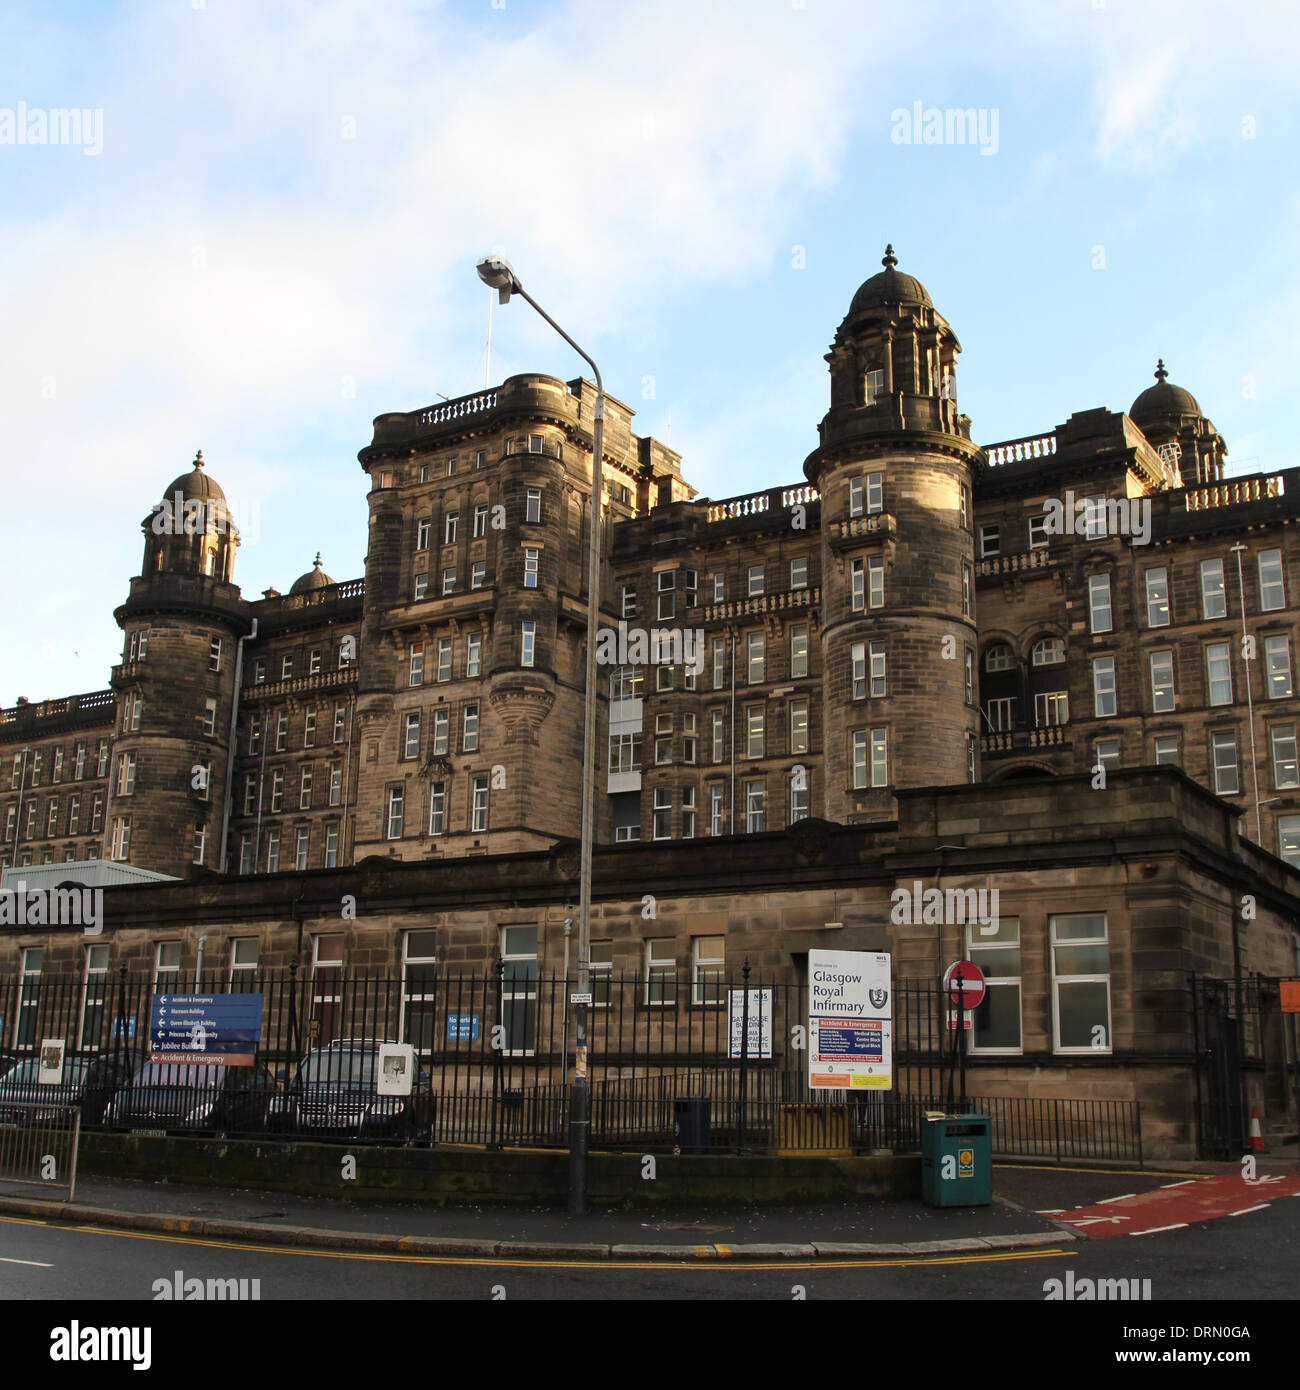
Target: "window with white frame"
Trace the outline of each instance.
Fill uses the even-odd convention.
[[[1092,664],[1094,707],[1094,716],[1098,718],[1111,717],[1117,715],[1117,696],[1114,658],[1110,656],[1093,658]]]
[[[1278,845],[1277,855],[1293,866],[1300,868],[1300,815],[1278,816],[1277,823]]]
[[[234,993],[255,992],[259,953],[259,943],[256,937],[232,939],[228,981],[228,991]]]
[[[887,733],[886,729],[871,729],[871,786],[876,787],[888,786]]]
[[[155,994],[173,994],[179,992],[182,943],[178,941],[158,942],[156,948],[153,987]]]
[[[436,682],[443,683],[450,681],[452,677],[452,661],[453,639],[449,637],[441,637],[437,639],[436,656]]]
[[[962,561],[962,608],[963,616],[969,617],[973,616],[973,601],[974,591],[971,565]]]
[[[695,837],[695,821],[696,791],[694,786],[682,788],[681,801],[681,838],[690,839]]]
[[[720,603],[725,602],[726,598],[726,577],[724,573],[715,573],[713,577],[713,603]]]
[[[750,758],[762,758],[765,753],[765,713],[763,705],[751,705],[746,707],[746,756]]]
[[[458,536],[458,523],[459,519],[458,512],[447,512],[444,518],[444,545],[456,544]]]
[[[1268,699],[1290,698],[1293,692],[1288,639],[1286,635],[1274,635],[1265,638],[1265,690]]]
[[[654,760],[656,765],[662,765],[672,763],[672,741],[673,717],[671,713],[655,715],[655,731]]]
[[[388,799],[387,830],[387,839],[398,839],[402,837],[404,817],[404,787],[396,786],[389,789]]]
[[[404,716],[403,751],[402,755],[404,759],[417,759],[420,751],[420,729],[421,719],[420,712],[406,712]]]
[[[874,473],[866,475],[866,511],[869,515],[883,512],[883,473]]]
[[[330,764],[328,771],[328,805],[337,806],[341,804],[341,800],[343,768],[341,764]]]
[[[660,570],[656,576],[657,592],[657,615],[659,620],[671,620],[675,615],[675,602],[676,572],[672,570]]]
[[[867,688],[867,670],[866,643],[856,643],[851,645],[851,697],[855,700],[865,699]]]
[[[966,647],[964,653],[964,672],[965,702],[969,705],[975,704],[974,653],[972,648]]]
[[[861,476],[849,480],[849,517],[863,516],[864,480]]]
[[[1010,732],[1014,726],[1014,716],[1015,696],[988,698],[985,708],[986,726],[992,732]]]
[[[1218,730],[1211,733],[1211,760],[1214,782],[1214,790],[1217,795],[1236,795],[1240,792],[1236,734],[1233,730]]]
[[[725,810],[724,789],[721,784],[713,783],[708,787],[709,797],[709,832],[711,836],[720,836],[726,834],[725,823]]]
[[[1260,606],[1261,611],[1275,611],[1285,607],[1285,591],[1281,549],[1268,549],[1260,552],[1257,560]]]
[[[1166,764],[1179,765],[1180,761],[1179,750],[1179,739],[1177,735],[1162,735],[1154,738],[1153,745],[1154,760],[1157,765]]]
[[[401,1012],[399,1034],[400,1040],[411,1046],[422,1056],[428,1056],[438,1045],[436,1011],[436,932],[416,930],[403,932]]]
[[[675,940],[671,938],[648,938],[645,943],[645,1001],[647,1005],[673,1005],[676,1001],[676,971]]]
[[[1056,692],[1039,692],[1034,694],[1035,727],[1047,727],[1063,725],[1069,723],[1068,702],[1068,692],[1058,691]]]
[[[280,752],[285,751],[287,747],[288,721],[287,711],[278,711],[276,720],[275,751]]]
[[[808,586],[808,564],[807,557],[795,557],[790,560],[790,590],[803,589]]]
[[[1046,637],[1034,642],[1031,653],[1031,663],[1033,667],[1061,664],[1065,662],[1065,646],[1064,639],[1057,637]]]
[[[283,655],[281,659],[282,668],[281,673],[281,679],[286,680],[292,678],[293,672],[293,659],[292,655]]]
[[[1274,725],[1270,727],[1274,789],[1280,790],[1300,787],[1300,770],[1297,763],[1297,748],[1296,727],[1294,723]]]
[[[1068,914],[1049,917],[1052,960],[1053,1043],[1055,1052],[1103,1055],[1113,1052],[1111,1025],[1109,952],[1105,914]]]
[[[449,749],[449,711],[445,707],[434,710],[432,745],[431,751],[434,756],[447,756]]]
[[[1089,630],[1093,633],[1104,633],[1112,630],[1111,586],[1109,573],[1089,576],[1088,582],[1089,604]]]
[[[472,777],[471,785],[471,804],[470,827],[471,831],[486,831],[488,827],[488,775],[483,774]]]
[[[765,827],[765,782],[761,779],[750,779],[743,784],[746,801],[746,833],[761,833]]]
[[[467,678],[474,678],[481,675],[482,637],[482,632],[469,632],[466,637],[466,662],[465,673]]]
[[[639,731],[609,735],[609,774],[614,775],[639,771],[642,735]]]
[[[429,546],[431,527],[431,521],[427,518],[417,519],[415,549],[418,552],[427,550]]]
[[[1012,670],[1014,666],[1014,655],[1010,646],[1004,643],[997,643],[990,646],[986,651],[984,659],[984,667],[987,673],[994,673]]]
[[[886,667],[886,643],[882,640],[869,643],[869,693],[872,698],[881,698],[887,694]],[[967,651],[967,666],[968,688],[971,683],[972,654]]]
[[[534,667],[535,655],[535,643],[536,625],[534,621],[525,620],[520,623],[521,645],[521,656],[520,663],[522,667]]]
[[[1046,523],[1046,514],[1029,517],[1028,522],[1029,549],[1047,548],[1049,541]]]
[[[1162,650],[1149,653],[1149,663],[1152,698],[1152,708],[1154,712],[1172,712],[1175,708],[1174,663],[1174,653],[1170,650]]]
[[[1094,768],[1101,768],[1107,772],[1118,771],[1120,764],[1120,744],[1118,739],[1112,738],[1096,740]]]
[[[1207,683],[1208,704],[1213,705],[1226,705],[1232,703],[1232,680],[1230,656],[1230,643],[1209,643],[1205,649],[1206,655]]]
[[[95,945],[86,947],[78,1043],[78,1049],[85,1051],[99,1051],[101,1044],[103,1026],[108,1006],[108,972],[110,961],[110,948],[106,945]]]
[[[476,700],[465,704],[463,708],[463,718],[461,752],[467,752],[476,751],[479,743],[479,705]]]
[[[442,585],[441,592],[444,596],[452,594],[455,590],[456,578],[456,569],[452,567],[442,569]]]
[[[428,832],[430,836],[439,836],[444,834],[446,825],[446,782],[440,780],[430,783]]]
[[[525,522],[531,524],[540,524],[542,517],[542,490],[538,488],[529,488],[526,492]]]
[[[808,751],[809,743],[809,702],[806,698],[789,701],[789,752],[794,753],[803,753]]]
[[[792,771],[789,778],[789,814],[788,823],[793,824],[808,817],[808,774],[806,769]]]
[[[1167,626],[1170,622],[1169,590],[1167,569],[1163,567],[1146,569],[1144,576],[1147,617],[1147,625],[1152,628]]]
[[[1022,1008],[1020,923],[1018,917],[999,917],[990,923],[970,922],[967,927],[967,958],[980,968],[986,983],[984,998],[971,1013],[971,1053],[1019,1054],[1022,1050]]]
[[[872,556],[868,558],[867,571],[867,595],[868,607],[873,609],[882,607],[884,603],[884,558],[880,556]]]
[[[981,558],[992,558],[1000,555],[1000,527],[995,523],[980,525],[980,552]]]
[[[1202,603],[1202,615],[1205,620],[1227,617],[1227,605],[1223,562],[1221,558],[1202,561],[1200,565],[1200,576]]]
[[[683,735],[682,740],[682,763],[686,765],[694,765],[697,760],[697,715],[693,712],[684,712],[682,716]]]
[[[670,786],[660,786],[653,789],[653,838],[658,841],[671,838],[672,795]]]
[[[852,785],[855,790],[867,788],[869,775],[868,762],[868,736],[866,730],[856,730],[851,733],[850,759],[852,771]]]
[[[317,721],[317,710],[313,707],[304,711],[304,719],[303,748],[309,748],[314,747]]]
[[[540,552],[538,548],[532,547],[524,547],[524,572],[523,581],[524,587],[534,589],[538,587],[539,560]]]
[[[283,799],[285,779],[284,769],[278,768],[272,771],[271,813],[279,814],[283,808]]]
[[[635,619],[637,612],[637,599],[635,587],[626,585],[622,587],[621,600],[621,617],[625,620]]]
[[[700,936],[692,939],[692,1002],[697,1006],[722,1004],[725,997],[723,973],[725,965],[725,938],[721,936]]]
[[[470,588],[474,590],[484,588],[486,580],[486,561],[474,561],[471,566],[471,579]]]
[[[424,645],[423,641],[410,644],[408,651],[408,685],[412,687],[420,686],[423,682],[424,656]]]
[[[865,607],[865,562],[861,558],[850,560],[851,600],[851,608],[855,611],[862,611]]]
[[[764,679],[765,663],[765,634],[761,631],[746,633],[747,657],[747,683],[752,684],[762,683]]]
[[[808,628],[806,624],[793,625],[790,630],[790,678],[800,678],[808,676]]]
[[[749,566],[747,580],[747,593],[750,597],[763,595],[764,585],[765,570],[763,565]]]
[[[346,705],[336,704],[334,712],[332,738],[333,743],[340,743],[344,741],[346,733]]]

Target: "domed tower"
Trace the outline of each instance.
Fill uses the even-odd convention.
[[[313,569],[307,572],[294,581],[289,592],[291,596],[298,595],[331,586],[336,582],[322,570],[322,554],[316,553]]]
[[[114,612],[125,635],[122,664],[113,669],[112,684],[117,696],[117,719],[105,822],[104,856],[182,877],[197,865],[218,869],[230,752],[230,737],[238,640],[252,628],[248,610],[231,578],[239,537],[220,486],[206,473],[200,451],[190,472],[175,479],[142,523],[145,540],[142,574],[131,581],[129,599]]]
[[[1171,469],[1189,485],[1221,480],[1228,448],[1212,422],[1205,417],[1192,393],[1167,381],[1168,373],[1161,358],[1155,371],[1156,383],[1139,394],[1129,409],[1128,415],[1158,451],[1171,444],[1177,445]]]
[[[897,270],[892,245],[883,257],[884,270],[860,286],[830,348],[831,406],[820,426],[820,445],[804,463],[805,474],[822,494],[822,642],[824,668],[825,816],[842,823],[887,818],[895,814],[894,787],[963,783],[971,777],[979,735],[973,660],[976,649],[972,477],[979,450],[970,440],[969,419],[957,411],[954,362],[961,345],[919,281]]]

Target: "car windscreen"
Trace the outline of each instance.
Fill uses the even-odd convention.
[[[308,1056],[301,1068],[300,1079],[304,1084],[313,1085],[324,1084],[372,1089],[375,1082],[376,1051],[372,1050],[352,1050],[340,1049],[314,1052]]]
[[[221,1083],[226,1068],[215,1065],[190,1065],[170,1063],[148,1063],[136,1073],[133,1084],[137,1086],[201,1088],[218,1087]]]
[[[39,1060],[29,1059],[20,1063],[0,1078],[0,1086],[15,1085],[19,1084],[24,1085],[38,1083],[39,1071]],[[62,1079],[62,1084],[77,1086],[83,1081],[88,1064],[82,1059],[67,1059],[64,1064]]]

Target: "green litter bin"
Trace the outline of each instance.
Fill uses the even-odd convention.
[[[922,1198],[927,1205],[937,1207],[987,1205],[991,1203],[991,1120],[987,1114],[923,1116],[921,1136],[922,1160]]]

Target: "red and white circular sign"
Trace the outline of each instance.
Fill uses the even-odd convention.
[[[949,966],[943,977],[943,988],[953,1004],[960,1004],[966,1009],[973,1009],[981,1003],[986,993],[986,981],[979,967],[970,961],[958,961]],[[959,971],[961,976],[961,989],[959,993],[956,976]]]

